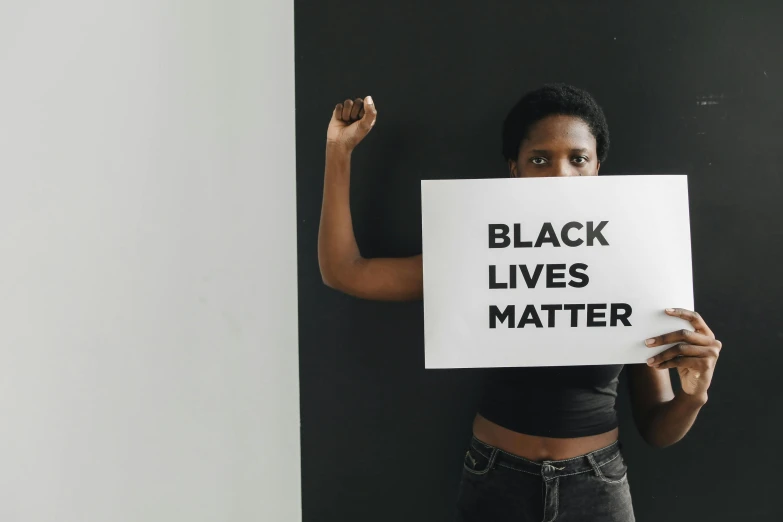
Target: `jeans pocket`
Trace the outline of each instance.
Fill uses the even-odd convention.
[[[464,471],[471,475],[480,476],[486,475],[493,467],[497,449],[489,448],[478,450],[471,445],[466,452],[463,461],[463,467]]]
[[[604,483],[620,483],[626,481],[628,469],[621,453],[618,452],[617,454],[611,457],[606,461],[602,463],[595,463],[594,468],[597,475]]]

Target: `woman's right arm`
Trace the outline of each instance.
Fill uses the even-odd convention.
[[[335,106],[327,134],[326,159],[323,200],[318,239],[318,260],[324,283],[335,289],[363,299],[392,301],[408,301],[422,299],[423,290],[422,255],[400,258],[362,258],[354,235],[349,200],[351,154],[358,143],[369,133],[377,118],[377,111],[370,97],[364,99],[348,100]]]

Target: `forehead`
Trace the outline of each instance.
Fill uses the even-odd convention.
[[[596,141],[587,123],[579,117],[560,115],[553,115],[540,120],[532,126],[522,144],[522,148],[534,149],[567,147],[568,148],[583,148],[596,149]]]

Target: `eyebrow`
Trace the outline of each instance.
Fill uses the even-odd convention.
[[[549,150],[541,149],[534,149],[529,152],[531,153],[545,155],[550,153],[550,151]],[[589,150],[585,148],[579,148],[577,149],[571,149],[570,153],[585,153],[589,152]]]

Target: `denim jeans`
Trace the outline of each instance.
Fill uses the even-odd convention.
[[[457,503],[457,521],[462,522],[551,522],[633,522],[634,518],[626,465],[622,455],[619,441],[584,455],[568,459],[536,462],[508,453],[472,437],[465,456]]]

